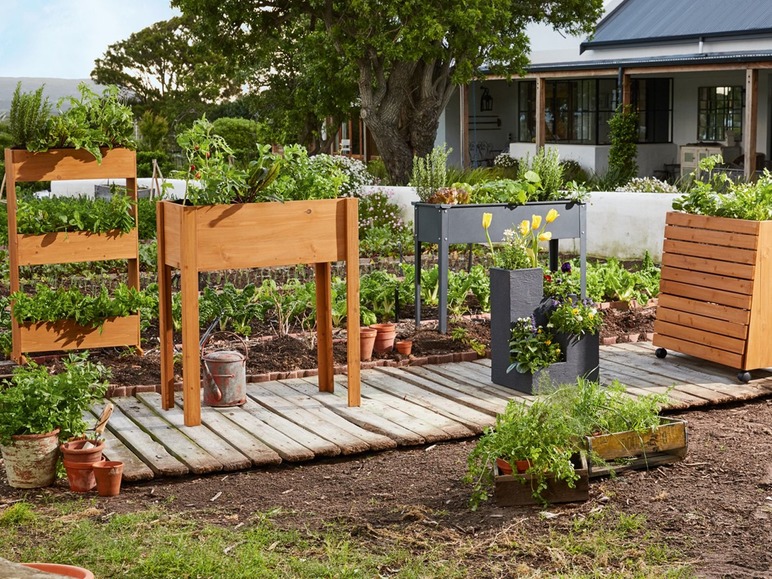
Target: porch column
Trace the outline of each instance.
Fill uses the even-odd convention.
[[[535,114],[536,118],[535,129],[535,138],[536,152],[540,151],[545,146],[546,140],[546,119],[545,115],[546,109],[546,80],[542,77],[536,77],[536,109]]]
[[[756,150],[758,111],[758,69],[746,69],[745,96],[745,111],[743,137],[744,169],[744,175],[747,181],[754,175],[756,168]]]
[[[460,111],[460,144],[461,150],[460,155],[463,168],[469,168],[471,165],[469,147],[469,112],[468,83],[459,87],[460,103],[459,109]]]
[[[625,107],[632,104],[632,96],[631,98],[632,87],[631,78],[629,74],[622,74],[622,103],[620,103]]]

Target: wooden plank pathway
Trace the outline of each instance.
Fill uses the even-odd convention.
[[[288,379],[247,385],[247,401],[242,407],[202,408],[202,425],[185,428],[180,398],[173,410],[163,411],[158,393],[142,393],[135,397],[111,398],[116,407],[106,430],[106,458],[124,461],[124,479],[128,481],[232,471],[313,460],[318,457],[335,457],[472,437],[494,423],[496,414],[504,409],[510,399],[529,401],[534,397],[490,383],[490,359],[477,361],[397,368],[385,367],[361,371],[362,405],[358,408],[347,407],[346,376],[335,376],[335,393],[319,393],[316,378]],[[736,379],[736,370],[670,351],[665,359],[655,357],[655,349],[648,341],[600,347],[600,380],[606,384],[619,379],[633,396],[670,391],[670,409],[678,410],[715,405],[772,395],[772,369],[754,371],[752,381],[744,385]],[[93,410],[95,418],[101,411],[100,405]]]

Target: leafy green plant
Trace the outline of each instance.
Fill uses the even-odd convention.
[[[614,182],[614,187],[626,183],[636,175],[638,170],[637,160],[638,122],[638,113],[629,105],[620,105],[608,122],[611,145],[609,151],[609,175]]]
[[[548,315],[548,325],[552,327],[552,331],[556,333],[564,333],[579,336],[587,334],[597,334],[603,322],[603,317],[595,303],[590,300],[580,300],[577,296],[560,301],[553,300],[552,304],[553,308]]]
[[[616,258],[610,258],[606,261],[601,263],[588,263],[586,275],[588,296],[595,301],[630,301],[634,300],[640,303],[645,303],[659,292],[660,269],[653,261],[650,255],[646,253],[639,269],[635,270],[625,268]]]
[[[449,154],[453,151],[444,144],[434,148],[429,154],[424,157],[414,157],[413,162],[413,168],[410,183],[416,190],[419,199],[423,202],[428,202],[429,198],[439,189],[447,185],[447,161]]]
[[[528,201],[542,201],[558,199],[564,197],[560,190],[563,184],[563,167],[560,162],[557,149],[542,147],[532,159],[528,156],[520,160],[518,168],[518,178],[522,180],[528,180],[528,173],[535,173],[539,178],[540,186],[537,190],[535,196],[530,196]]]
[[[284,147],[281,172],[275,180],[265,189],[264,193],[280,200],[330,199],[340,197],[349,182],[349,178],[341,165],[335,162],[329,162],[325,159],[317,161],[309,155],[305,147],[298,145],[288,145]]]
[[[88,351],[78,354],[71,354],[63,360],[64,371],[52,375],[47,368],[32,361],[25,365],[14,367],[12,378],[0,391],[0,443],[9,444],[12,435],[46,433],[60,428],[59,438],[63,441],[83,434],[87,426],[82,415],[92,404],[103,396],[107,388],[108,369],[101,364],[88,361]]]
[[[7,356],[12,351],[12,345],[11,324],[12,320],[10,306],[10,298],[7,296],[0,296],[0,353],[1,353]]]
[[[21,92],[21,80],[17,85],[12,98],[9,116],[9,130],[12,140],[12,146],[16,148],[26,148],[40,141],[45,139],[46,125],[51,113],[51,106],[48,98],[43,98],[44,85],[33,92]]]
[[[17,229],[19,234],[40,234],[63,231],[85,231],[95,233],[104,233],[112,231],[127,233],[135,227],[135,221],[132,213],[133,201],[129,196],[117,194],[108,201],[99,199],[93,200],[84,197],[76,198],[49,197],[45,198],[25,197],[17,201]]]
[[[562,353],[559,345],[548,327],[537,325],[533,316],[528,318],[519,318],[513,326],[509,343],[512,364],[507,368],[507,372],[514,370],[523,374],[528,373],[532,374],[561,360]]]
[[[247,336],[251,334],[250,322],[254,319],[262,319],[263,313],[259,303],[258,289],[252,283],[239,290],[231,283],[226,283],[221,290],[217,291],[209,287],[205,287],[199,300],[199,308],[201,323],[207,323],[216,319],[219,320],[219,329],[223,331],[229,329],[239,334]]]

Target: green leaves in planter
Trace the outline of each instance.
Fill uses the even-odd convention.
[[[146,307],[151,299],[140,291],[122,284],[115,289],[112,298],[105,287],[96,296],[84,295],[78,289],[51,288],[45,284],[37,284],[35,294],[16,292],[10,296],[14,303],[13,314],[18,323],[54,322],[65,319],[71,319],[80,325],[86,327],[97,327],[107,318],[116,316],[120,317],[137,313],[141,308]]]
[[[129,232],[134,228],[135,222],[132,212],[133,200],[125,195],[115,195],[109,201],[101,200],[92,200],[84,197],[72,198],[56,197],[19,199],[17,207],[17,229],[19,234],[43,234],[51,232],[72,231],[83,231],[95,233],[104,233],[110,231]]]

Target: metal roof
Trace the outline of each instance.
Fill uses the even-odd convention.
[[[640,44],[694,38],[732,37],[754,35],[772,35],[772,0],[624,0],[616,8],[600,21],[592,38],[581,44],[581,51],[607,46],[630,44]]]

